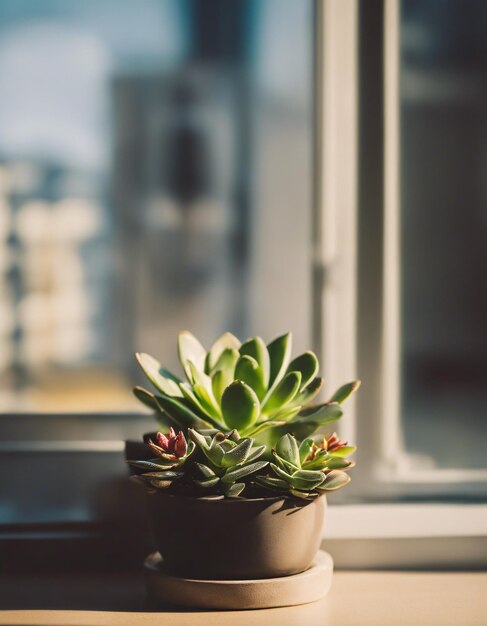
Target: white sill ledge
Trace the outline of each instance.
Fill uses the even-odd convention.
[[[380,539],[391,538],[446,537],[487,537],[487,504],[396,504],[329,505],[326,511],[324,537],[329,539],[376,538]]]
[[[325,518],[323,547],[332,554],[337,569],[391,569],[428,570],[447,569],[476,570],[487,568],[487,504],[379,504],[375,505],[329,505]]]

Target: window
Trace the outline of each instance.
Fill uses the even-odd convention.
[[[483,307],[481,288],[469,289],[478,267],[459,260],[457,286],[444,275],[438,257],[429,258],[425,233],[416,234],[411,224],[427,211],[429,224],[437,216],[431,249],[451,249],[450,260],[462,249],[472,260],[484,248],[477,243],[485,234],[479,226],[482,181],[479,172],[484,152],[479,148],[486,120],[478,77],[485,65],[482,45],[474,33],[485,30],[484,6],[473,1],[464,15],[465,4],[442,2],[325,0],[317,3],[317,124],[316,177],[317,205],[314,246],[316,319],[320,324],[325,377],[332,387],[345,378],[362,377],[364,385],[339,426],[343,435],[358,442],[357,465],[350,488],[335,497],[333,502],[347,505],[330,507],[325,532],[326,547],[333,553],[338,568],[485,568],[486,475],[482,456],[465,458],[469,451],[486,445],[482,421],[480,371],[485,371],[482,331],[471,328]],[[476,238],[469,241],[470,223],[460,245],[451,226],[466,215],[457,195],[467,185],[470,216],[477,225]],[[452,340],[440,345],[431,338],[463,316],[462,328],[452,328]],[[464,164],[464,124],[476,127],[477,135]],[[462,61],[444,82],[441,67],[450,66],[452,43]],[[460,282],[469,294],[470,307],[456,301]],[[447,373],[465,373],[453,384]],[[420,287],[427,302],[415,303]],[[421,90],[420,102],[411,103],[411,87],[416,97]],[[459,406],[468,391],[470,397],[463,409]],[[425,245],[421,256],[412,245]],[[429,174],[440,190],[436,195]],[[452,425],[456,405],[458,421]],[[446,27],[449,37],[439,37]],[[436,123],[425,123],[428,114]],[[465,424],[467,432],[456,436]],[[467,96],[463,81],[470,85]],[[455,177],[450,172],[458,164]]]
[[[266,335],[294,328],[297,345],[309,345],[310,293],[308,241],[311,221],[312,1],[255,1],[181,0],[24,1],[6,0],[0,8],[0,311],[0,411],[139,411],[129,389],[139,374],[132,353],[149,350],[174,365],[176,332],[186,327],[209,343],[225,328],[243,336],[252,332]],[[285,277],[280,269],[285,262],[288,267]]]
[[[487,309],[487,293],[482,278],[487,273],[487,232],[485,214],[487,195],[485,172],[487,153],[487,126],[485,77],[487,70],[487,46],[485,40],[487,8],[484,2],[474,1],[461,6],[456,2],[401,3],[400,90],[401,151],[400,156],[401,195],[400,217],[401,281],[401,369],[402,383],[401,406],[405,447],[413,456],[415,467],[442,470],[464,468],[474,480],[477,473],[486,480],[485,437],[479,436],[487,409],[484,378],[487,372],[485,320]]]
[[[312,214],[313,0],[102,0],[5,0],[0,3],[0,318],[0,521],[5,524],[89,521],[104,516],[98,504],[124,474],[123,439],[152,430],[154,422],[130,393],[140,374],[132,353],[147,350],[175,367],[175,336],[186,327],[208,344],[226,328],[242,336],[252,333],[270,337],[293,328],[296,348],[306,349],[311,341],[311,251],[309,245]],[[38,474],[49,478],[32,490],[32,466]],[[75,458],[77,470],[69,474],[64,470]]]
[[[485,411],[485,345],[482,321],[485,317],[485,291],[479,282],[485,270],[485,226],[482,214],[485,190],[483,181],[485,109],[484,76],[487,64],[483,35],[486,23],[485,4],[476,1],[461,7],[454,2],[403,2],[324,3],[324,52],[321,184],[323,215],[320,249],[325,278],[322,301],[324,325],[323,350],[331,377],[351,377],[356,371],[365,381],[352,416],[343,425],[343,432],[359,441],[358,457],[363,471],[355,473],[355,495],[377,498],[432,498],[485,496],[487,475],[481,450],[486,446],[482,418]]]
[[[124,471],[120,440],[152,428],[128,391],[139,375],[131,356],[135,350],[148,350],[173,366],[175,332],[186,326],[208,343],[225,327],[240,335],[256,333],[269,337],[293,328],[296,350],[313,344],[320,357],[328,389],[359,376],[364,384],[339,427],[344,436],[358,442],[358,469],[348,493],[338,494],[334,502],[452,501],[486,499],[487,479],[484,455],[485,371],[485,227],[486,53],[487,12],[483,0],[462,3],[446,0],[186,0],[23,1],[5,0],[0,6],[0,289],[2,360],[0,364],[0,462],[16,480],[2,478],[1,518],[9,523],[99,519],[100,489],[110,489]],[[25,455],[33,455],[52,481],[30,494]],[[467,514],[472,523],[457,532],[480,538],[485,509],[470,503]],[[58,463],[68,462],[76,453],[78,466],[67,502]],[[368,522],[403,517],[398,507],[389,515],[371,505]],[[444,514],[463,519],[455,504]],[[414,525],[416,509],[403,518]]]

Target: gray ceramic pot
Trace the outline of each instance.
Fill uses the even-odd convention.
[[[150,516],[156,545],[163,558],[166,572],[179,577],[204,579],[227,580],[270,578],[290,575],[304,571],[310,566],[320,546],[326,500],[324,495],[308,502],[288,497],[276,497],[249,499],[229,499],[215,500],[171,495],[160,491],[150,490],[148,494]]]

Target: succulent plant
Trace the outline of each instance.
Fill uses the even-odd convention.
[[[147,442],[154,454],[154,458],[149,460],[142,460],[128,461],[130,465],[143,472],[140,476],[143,480],[149,482],[153,487],[164,488],[170,487],[174,481],[181,479],[184,475],[183,466],[187,460],[193,453],[195,449],[195,445],[193,441],[187,442],[182,430],[177,435],[171,426],[168,435],[158,432],[156,438],[157,443],[151,440]]]
[[[270,463],[271,475],[260,475],[255,478],[255,482],[259,485],[278,492],[287,492],[297,497],[308,499],[344,486],[350,482],[350,478],[344,470],[349,469],[353,466],[353,462],[344,457],[355,452],[355,447],[340,441],[335,433],[327,440],[325,437],[319,446],[310,438],[306,438],[300,444],[292,434],[286,434],[280,438],[273,453],[275,463]]]
[[[195,467],[199,475],[193,482],[201,488],[213,490],[217,489],[224,497],[235,497],[240,495],[246,486],[244,479],[260,471],[268,465],[268,461],[257,460],[265,452],[265,446],[254,446],[254,440],[250,438],[240,438],[238,433],[235,429],[226,435],[220,432],[212,436],[206,436],[190,428],[189,433],[192,441],[198,446],[205,458],[205,463],[194,462]]]
[[[245,488],[247,478],[268,466],[268,461],[258,460],[265,450],[265,446],[255,446],[252,438],[241,438],[235,429],[227,433],[217,432],[212,435],[189,429],[189,444],[181,431],[177,434],[171,429],[169,435],[157,434],[157,444],[150,440],[149,444],[157,457],[149,461],[129,461],[131,465],[144,472],[136,477],[152,487],[168,490],[176,482],[180,486],[206,494],[218,495],[226,497],[238,497]],[[185,462],[192,455],[190,464]]]
[[[300,438],[309,436],[322,426],[337,420],[342,414],[341,404],[361,383],[357,381],[342,386],[328,401],[314,406],[309,405],[323,387],[323,380],[318,376],[319,364],[315,353],[307,352],[291,360],[291,333],[283,335],[266,345],[260,337],[254,337],[242,343],[231,333],[225,333],[215,341],[208,352],[189,331],[182,331],[178,339],[178,355],[187,380],[182,380],[161,366],[159,362],[148,354],[137,353],[137,361],[156,390],[156,394],[138,386],[133,391],[139,399],[154,410],[162,421],[185,432],[189,429],[215,429],[223,433],[236,428],[243,437],[256,437],[262,440],[262,433],[267,430],[266,437],[271,446],[283,433],[292,432]]]

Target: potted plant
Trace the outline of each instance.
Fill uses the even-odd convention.
[[[181,380],[161,367],[155,359],[145,354],[136,355],[140,365],[155,388],[155,393],[138,387],[134,391],[139,399],[156,411],[158,418],[169,425],[169,431],[147,438],[145,458],[128,461],[139,474],[136,478],[146,486],[155,542],[163,557],[165,571],[174,576],[213,580],[256,579],[286,576],[307,570],[319,548],[327,493],[345,485],[351,480],[347,472],[354,464],[347,458],[355,449],[335,436],[312,438],[319,428],[336,420],[342,415],[341,403],[359,386],[359,381],[344,385],[326,402],[310,406],[324,383],[318,375],[319,364],[315,354],[308,352],[291,360],[291,334],[283,335],[267,345],[258,336],[241,344],[230,332],[221,336],[207,352],[193,335],[185,331],[179,335],[178,350],[186,381]]]

